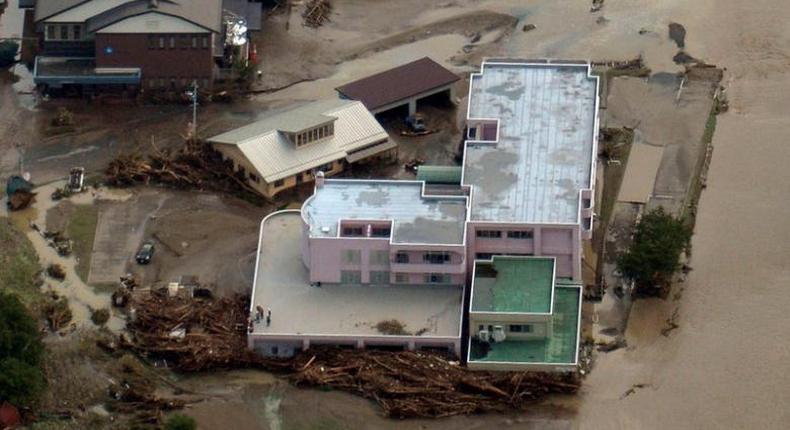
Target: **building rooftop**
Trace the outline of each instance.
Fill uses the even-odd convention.
[[[236,145],[268,183],[290,176],[347,156],[354,151],[365,150],[379,143],[387,143],[388,135],[370,112],[358,101],[328,99],[289,109],[250,124],[210,138],[208,142],[232,145]],[[331,121],[334,117],[334,136],[298,148],[282,132],[300,130]],[[390,148],[378,148],[378,152]],[[396,145],[390,142],[391,148]]]
[[[483,62],[481,73],[471,76],[468,118],[499,120],[498,142],[466,142],[463,183],[472,185],[471,220],[541,223],[577,223],[579,214],[580,190],[591,188],[597,108],[597,77],[590,76],[588,64],[552,64]]]
[[[254,333],[280,334],[370,335],[382,335],[375,327],[378,322],[395,319],[404,324],[406,331],[413,333],[420,331],[423,336],[433,336],[458,338],[460,334],[463,297],[463,290],[457,286],[438,285],[427,288],[423,286],[391,285],[382,286],[362,285],[324,285],[320,287],[310,286],[308,272],[302,261],[300,246],[303,230],[302,219],[297,211],[279,213],[269,217],[263,222],[252,300],[253,307],[271,308],[272,314],[271,325],[267,327],[263,322],[254,324]]]
[[[392,220],[392,243],[462,244],[464,240],[467,198],[463,196],[423,196],[423,183],[415,181],[337,180],[327,180],[321,186],[316,188],[315,194],[306,201],[302,209],[302,213],[311,230],[310,234],[314,237],[337,237],[340,220]]]
[[[555,260],[551,258],[529,257],[510,257],[494,256],[491,261],[475,261],[475,274],[472,287],[471,312],[478,312],[537,313],[550,313],[551,309],[555,272]]]
[[[416,95],[456,82],[461,78],[427,57],[420,59],[377,74],[372,75],[336,88],[341,95],[349,99],[362,101],[368,109],[372,111],[390,104],[405,100]]]
[[[558,286],[555,293],[554,312],[551,318],[552,324],[552,332],[550,337],[543,339],[524,341],[507,340],[503,342],[489,344],[488,348],[474,340],[470,339],[469,362],[527,363],[566,364],[574,364],[577,360],[580,299],[581,295],[581,287]]]

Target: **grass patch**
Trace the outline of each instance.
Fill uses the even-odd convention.
[[[79,277],[85,282],[87,282],[91,261],[91,257],[98,218],[98,208],[93,205],[76,205],[74,212],[66,228],[66,234],[73,242],[73,252],[77,260],[76,271]]]
[[[36,252],[25,234],[14,227],[9,218],[0,218],[0,290],[11,292],[17,295],[28,308],[35,309],[44,298],[40,288],[41,283],[39,275],[42,269]]]

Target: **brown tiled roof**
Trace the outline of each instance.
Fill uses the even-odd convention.
[[[455,82],[461,78],[427,57],[397,67],[344,85],[335,89],[342,95],[350,99],[361,101],[370,111],[389,104],[407,99],[415,95]]]

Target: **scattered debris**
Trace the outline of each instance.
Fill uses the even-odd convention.
[[[73,242],[65,236],[62,232],[58,231],[48,231],[48,230],[41,233],[48,245],[57,251],[59,256],[66,256],[71,255]]]
[[[683,49],[685,46],[685,42],[686,30],[682,24],[672,22],[668,25],[669,33],[669,38],[675,42],[678,48]]]
[[[593,66],[604,67],[609,68],[606,72],[608,76],[623,76],[646,77],[650,75],[651,71],[648,67],[646,67],[641,56],[639,56],[631,60],[620,61],[618,60],[604,60],[591,62]]]
[[[673,62],[677,64],[682,64],[699,63],[700,61],[695,58],[687,53],[681,49],[673,58]]]
[[[621,400],[636,392],[636,389],[646,388],[651,386],[650,384],[640,383],[636,384],[633,384],[631,388],[629,388],[622,396],[621,394],[620,400]]]
[[[565,373],[493,372],[472,371],[438,354],[408,351],[392,352],[369,350],[347,350],[335,348],[315,347],[303,353],[294,360],[293,369],[300,369],[289,378],[298,386],[318,386],[351,392],[375,400],[383,409],[386,416],[398,418],[439,417],[495,411],[522,410],[531,402],[551,393],[574,393],[581,387],[578,375]]]
[[[522,32],[528,32],[536,29],[536,25],[532,24],[525,24],[522,28]]]
[[[590,9],[591,14],[592,13],[600,11],[603,8],[604,4],[604,0],[592,0],[592,5]]]
[[[56,263],[52,263],[47,268],[47,275],[57,280],[64,280],[66,276],[65,268],[61,265]]]
[[[622,348],[627,347],[627,342],[624,337],[619,337],[609,342],[600,342],[596,343],[596,348],[598,351],[608,353]]]
[[[267,360],[247,349],[246,336],[248,298],[241,296],[230,298],[208,299],[196,299],[181,294],[171,298],[166,289],[133,295],[130,304],[135,313],[134,319],[127,324],[132,337],[130,348],[134,350],[153,357],[166,360],[179,370],[187,372],[192,372],[212,369],[242,367],[263,363]],[[178,329],[184,329],[184,336],[171,336]]]
[[[59,296],[55,293],[52,293],[43,306],[43,312],[50,328],[54,332],[58,331],[69,323],[72,319],[72,314],[67,299]]]
[[[603,25],[611,21],[604,16],[599,16],[596,20],[595,22],[600,25]]]
[[[586,338],[580,347],[579,355],[579,359],[578,370],[580,375],[584,376],[591,372],[594,362],[593,352],[594,344],[592,338]]]
[[[8,197],[7,205],[8,209],[12,211],[24,209],[31,204],[35,195],[32,191],[33,189],[33,184],[21,176],[17,175],[13,175],[6,181],[6,194]]]
[[[51,125],[55,127],[69,127],[74,125],[74,117],[73,113],[64,107],[59,107],[56,114],[51,121]]]
[[[401,322],[395,319],[381,321],[374,326],[381,333],[387,335],[411,335],[411,333],[405,330],[405,325]]]
[[[404,164],[404,169],[411,172],[416,173],[417,171],[417,167],[425,163],[425,160],[421,158],[414,158]]]
[[[117,359],[122,379],[111,384],[108,390],[111,400],[107,405],[112,412],[129,414],[133,415],[136,421],[148,423],[160,423],[163,417],[163,411],[169,411],[183,408],[185,404],[183,400],[171,399],[166,399],[156,395],[156,386],[146,374],[146,368],[129,353]]]
[[[667,338],[671,332],[679,327],[679,323],[678,325],[677,320],[679,317],[679,308],[676,307],[673,311],[670,317],[666,320],[667,326],[661,330],[661,334]]]
[[[316,28],[321,26],[325,23],[330,21],[329,16],[332,10],[332,3],[328,0],[309,0],[305,5],[305,9],[302,15],[304,24],[305,25],[312,28]]]

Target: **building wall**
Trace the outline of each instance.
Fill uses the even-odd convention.
[[[509,340],[518,340],[541,339],[551,335],[550,316],[546,315],[510,313],[511,314],[503,314],[470,312],[469,317],[469,330],[470,336],[477,336],[481,325],[484,326],[484,330],[488,330],[488,326],[494,326],[498,325],[502,326]],[[523,325],[528,324],[532,326],[532,332],[528,333],[509,331],[510,325]]]
[[[309,349],[311,345],[334,345],[361,348],[380,346],[399,346],[406,350],[418,350],[424,348],[445,348],[459,356],[461,352],[460,337],[403,336],[374,335],[346,336],[322,335],[270,335],[251,333],[247,337],[248,348],[266,356],[278,356],[283,357],[292,355],[297,352]],[[272,350],[276,346],[276,354]]]
[[[496,254],[550,256],[556,258],[556,276],[581,280],[581,244],[580,229],[578,225],[530,224],[481,223],[470,222],[468,226],[467,237],[468,248],[467,252],[467,273],[471,274],[473,265],[477,254]],[[507,237],[508,230],[528,230],[533,232],[531,239],[512,239]],[[477,238],[477,230],[493,230],[502,232],[501,238]]]
[[[198,85],[204,87],[212,85],[213,75],[212,34],[208,33],[180,34],[109,34],[101,33],[95,35],[95,54],[97,67],[141,67],[143,89],[172,88],[184,88],[191,84],[193,79],[198,79]],[[164,38],[164,49],[160,49],[159,38]],[[192,47],[192,38],[197,40],[197,48]],[[207,38],[207,47],[203,48],[203,38]],[[175,42],[175,47],[171,49],[171,37]]]

